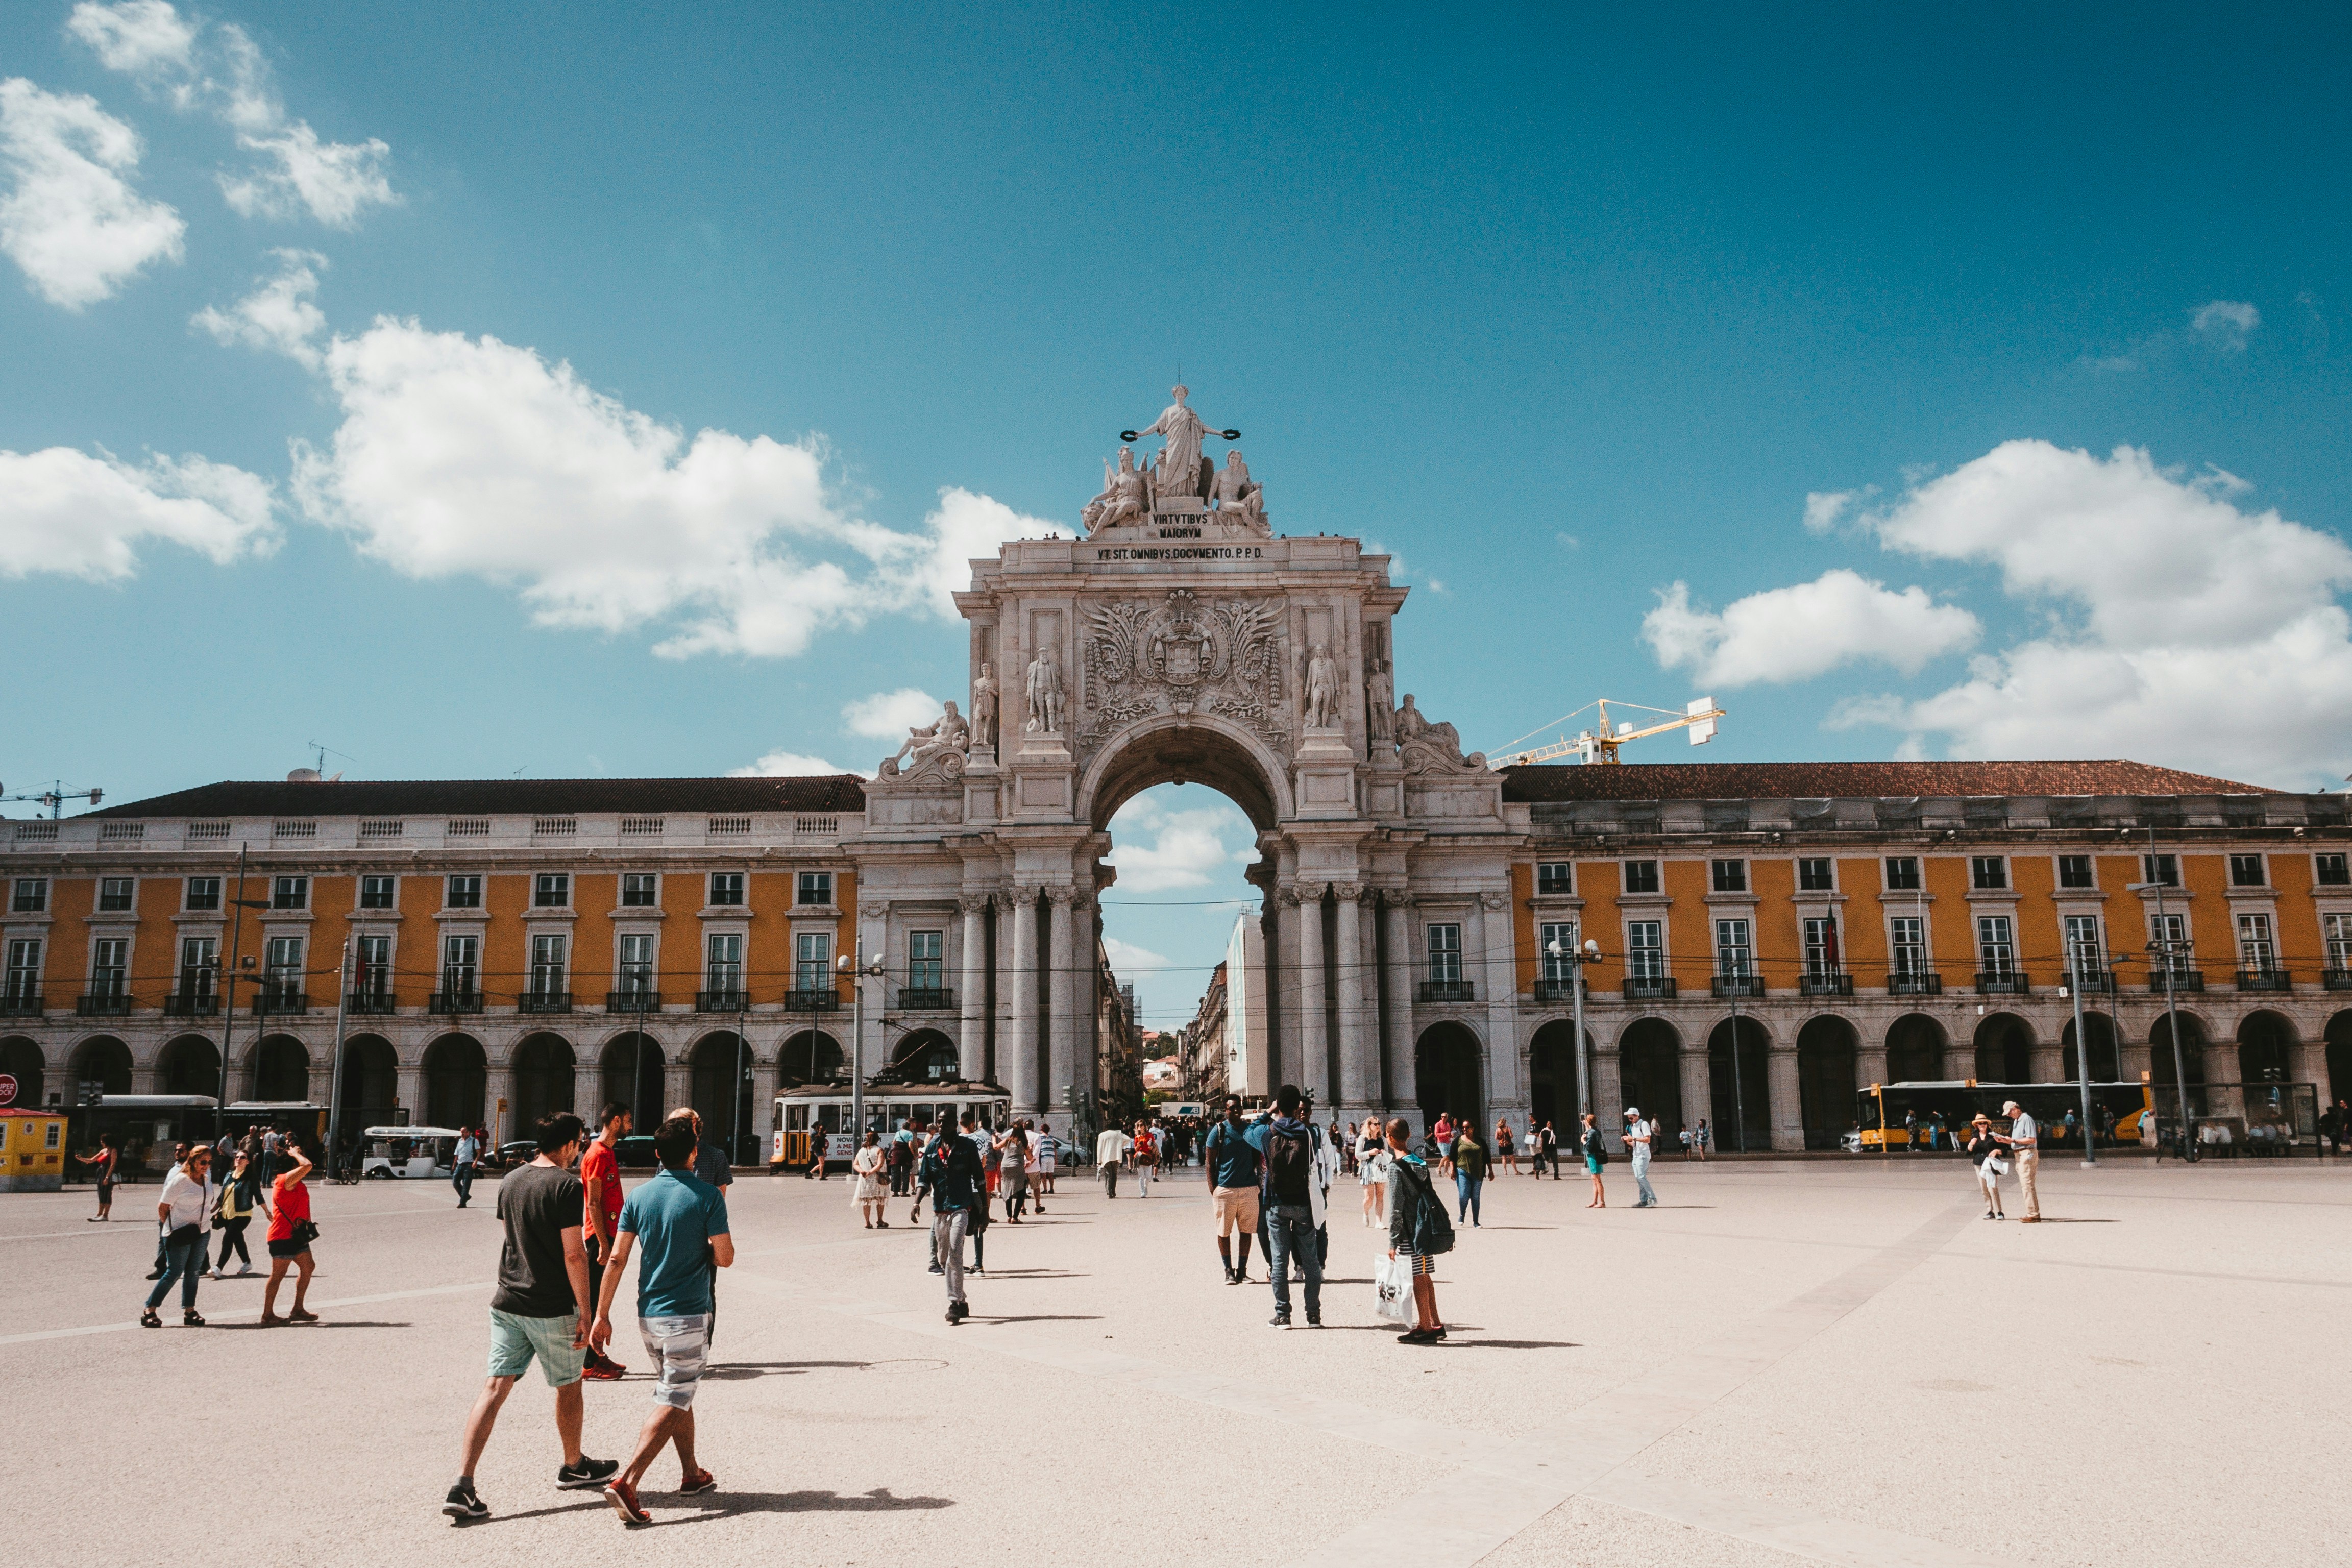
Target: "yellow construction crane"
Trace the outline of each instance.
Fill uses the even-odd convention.
[[[1620,702],[1618,708],[1666,716],[1664,721],[1639,727],[1633,721],[1612,722],[1609,700],[1603,699],[1550,722],[1489,754],[1496,767],[1543,763],[1572,755],[1586,763],[1619,764],[1619,750],[1626,742],[1677,729],[1687,729],[1691,745],[1704,744],[1715,738],[1716,721],[1727,715],[1709,698],[1691,700],[1680,713]],[[1593,727],[1570,737],[1564,728],[1584,712],[1598,710]],[[1554,738],[1527,750],[1514,750],[1533,736],[1557,731]]]

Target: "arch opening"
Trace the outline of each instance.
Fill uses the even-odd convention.
[[[2265,1010],[2250,1015],[2239,1025],[2240,1076],[2246,1085],[2285,1083],[2291,1076],[2292,1051],[2297,1038],[2292,1025],[2282,1015]]]
[[[546,1115],[574,1110],[576,1058],[571,1043],[554,1032],[537,1032],[517,1045],[511,1062],[510,1123],[499,1131],[501,1137],[518,1139],[533,1136],[538,1121]]]
[[[283,1034],[265,1037],[256,1048],[252,1060],[252,1095],[257,1101],[300,1103],[309,1100],[310,1053],[299,1038]]]
[[[2089,1042],[2089,1076],[2094,1081],[2113,1082],[2119,1080],[2120,1062],[2118,1037],[2113,1018],[2102,1012],[2085,1012],[2084,1031]],[[2062,1079],[2071,1082],[2078,1078],[2076,1038],[2074,1022],[2070,1016],[2062,1031]]]
[[[600,1054],[600,1104],[615,1102],[629,1110],[635,1130],[648,1134],[656,1129],[664,1108],[663,1071],[667,1059],[661,1045],[648,1034],[628,1030],[608,1042]]]
[[[1832,1014],[1810,1018],[1800,1031],[1797,1041],[1801,1118],[1807,1150],[1831,1150],[1839,1147],[1844,1132],[1855,1126],[1857,1034],[1852,1023]]]
[[[1675,1133],[1685,1123],[1679,1064],[1681,1042],[1678,1033],[1661,1018],[1642,1018],[1630,1025],[1620,1040],[1621,1104],[1598,1121],[1613,1122],[1603,1131],[1619,1134],[1624,1128],[1622,1110],[1633,1107],[1660,1131],[1652,1146],[1658,1154],[1676,1144]]]
[[[1738,1050],[1734,1051],[1735,1021],[1727,1017],[1711,1030],[1708,1044],[1712,1130],[1716,1147],[1744,1152],[1771,1148],[1769,1084],[1769,1033],[1757,1020],[1744,1015],[1737,1020]]]
[[[442,1127],[472,1127],[483,1124],[488,1070],[486,1055],[479,1042],[466,1034],[449,1034],[437,1038],[427,1047],[423,1063],[425,1124]]]
[[[37,1107],[44,1105],[46,1058],[38,1045],[28,1037],[12,1037],[0,1040],[0,1072],[15,1079],[16,1087],[13,1103],[18,1106]]]
[[[720,1031],[704,1037],[692,1047],[690,1103],[701,1120],[705,1137],[719,1141],[731,1164],[751,1163],[752,1103],[751,1054],[740,1035],[730,1031]]]
[[[98,1036],[79,1043],[71,1056],[70,1075],[79,1099],[81,1093],[94,1091],[109,1095],[131,1093],[132,1069],[130,1050],[122,1041],[111,1036]]]
[[[1897,1019],[1889,1026],[1886,1037],[1888,1082],[1937,1081],[1946,1079],[1947,1035],[1941,1024],[1925,1014],[1910,1014]]]
[[[846,1054],[839,1041],[823,1030],[804,1030],[787,1037],[779,1053],[779,1077],[784,1088],[847,1081]]]
[[[1990,1015],[1979,1023],[1973,1037],[1975,1068],[1973,1076],[1983,1081],[1998,1083],[2025,1083],[2032,1081],[2032,1056],[2034,1037],[2030,1026],[2019,1016],[2004,1012]]]
[[[1578,1101],[1575,1028],[1571,1020],[1552,1020],[1538,1029],[1529,1045],[1530,1112],[1537,1127],[1551,1124],[1561,1149],[1573,1149],[1582,1107]],[[1591,1039],[1589,1030],[1586,1037],[1587,1060],[1591,1060]]]
[[[1415,1047],[1416,1088],[1423,1131],[1433,1125],[1440,1113],[1484,1128],[1482,1047],[1475,1034],[1463,1024],[1448,1020],[1433,1024],[1422,1032]]]
[[[2325,1031],[2326,1069],[2329,1082],[2325,1087],[2324,1098],[2332,1102],[2352,1098],[2352,1011],[2336,1013],[2328,1021]],[[2344,1137],[2352,1140],[2352,1128],[2346,1128]]]
[[[204,1035],[182,1035],[168,1042],[159,1055],[157,1079],[159,1092],[173,1095],[218,1096],[221,1088],[220,1058],[216,1042]]]
[[[365,1127],[396,1124],[400,1119],[398,1066],[394,1047],[381,1035],[366,1033],[347,1037],[345,1041],[340,1117],[344,1140],[352,1145]]]

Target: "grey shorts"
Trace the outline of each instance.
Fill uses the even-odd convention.
[[[711,1314],[676,1317],[639,1318],[641,1336],[656,1374],[656,1401],[677,1409],[689,1409],[707,1363],[713,1319]]]

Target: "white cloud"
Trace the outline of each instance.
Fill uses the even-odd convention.
[[[667,630],[657,654],[797,655],[820,631],[898,612],[955,616],[952,591],[970,583],[966,559],[1007,537],[1066,536],[1066,531],[961,489],[947,489],[919,532],[898,531],[843,512],[824,481],[824,449],[814,437],[790,444],[708,428],[688,436],[585,385],[566,363],[551,364],[531,349],[381,318],[365,333],[328,342],[322,364],[343,419],[324,452],[297,442],[294,489],[307,515],[355,535],[362,552],[415,578],[475,576],[516,585],[539,624],[618,632],[650,626]]]
[[[2352,625],[2336,596],[2352,584],[2352,550],[2335,536],[2231,501],[2246,482],[2215,469],[2194,479],[2158,468],[2145,450],[2121,447],[2105,458],[2035,441],[2014,441],[1910,491],[1874,522],[1887,546],[1924,557],[1998,566],[2005,592],[2052,616],[2055,629],[1973,661],[1969,679],[1921,700],[1881,698],[1844,705],[1835,720],[1943,736],[1948,754],[1967,756],[2135,756],[2265,784],[2336,782],[2352,755]]]
[[[1661,603],[1643,618],[1643,633],[1664,667],[1687,666],[1701,686],[1736,687],[1761,682],[1781,683],[1811,679],[1846,663],[1872,659],[1914,673],[1928,661],[1974,642],[1982,629],[1975,616],[1956,606],[1937,605],[1920,586],[1895,592],[1848,569],[1831,569],[1812,583],[1765,591],[1738,599],[1718,615],[1692,607],[1685,584],[1678,581],[1658,595]]]
[[[193,455],[174,458],[152,455],[142,468],[131,466],[101,450],[96,458],[70,447],[53,447],[25,454],[0,450],[0,574],[18,578],[33,573],[55,573],[101,583],[129,578],[138,568],[137,543],[149,539],[178,543],[225,564],[248,554],[267,554],[278,543],[270,484],[257,476]]]
[[[306,121],[288,117],[268,62],[243,28],[232,24],[210,25],[184,17],[165,0],[121,0],[114,5],[81,0],[68,23],[68,30],[95,51],[101,64],[163,94],[179,110],[209,112],[235,131],[239,147],[259,156],[255,165],[217,175],[226,203],[241,215],[289,219],[305,211],[330,227],[351,228],[367,205],[399,204],[386,172],[391,149],[378,138],[353,143],[324,142]]]
[[[942,714],[942,702],[923,690],[910,687],[855,700],[842,709],[845,728],[853,734],[896,742],[905,740],[909,727],[929,724]]]
[[[1821,535],[1829,532],[1854,506],[1875,493],[1875,487],[1865,487],[1862,489],[1831,492],[1811,492],[1806,497],[1802,524],[1808,532]]]
[[[730,770],[728,777],[765,777],[833,775],[853,773],[856,770],[843,768],[823,758],[778,749],[764,754],[751,764]]]
[[[1114,969],[1122,978],[1129,980],[1139,974],[1168,970],[1173,962],[1163,954],[1116,937],[1106,935],[1103,940]]]
[[[318,369],[320,360],[316,340],[326,328],[323,314],[310,300],[318,287],[318,273],[328,266],[326,258],[315,251],[284,248],[274,251],[280,267],[274,276],[259,279],[257,289],[224,311],[208,306],[192,317],[192,322],[225,344],[243,343],[254,348],[283,353],[310,368]]]
[[[9,187],[0,198],[0,247],[22,268],[37,294],[71,311],[110,297],[121,283],[155,260],[181,260],[184,224],[171,205],[139,196],[125,178],[135,172],[142,149],[137,133],[86,95],[49,93],[23,78],[0,81],[0,165],[9,175]]]
[[[2196,308],[2191,314],[2190,329],[2193,334],[2223,353],[2242,353],[2246,349],[2248,337],[2260,325],[2261,316],[2256,307],[2248,302],[2216,300]]]
[[[1255,830],[1244,815],[1220,798],[1208,806],[1171,809],[1141,795],[1121,808],[1110,825],[1115,847],[1106,859],[1118,868],[1118,889],[1125,891],[1144,892],[1207,886],[1236,879],[1234,866],[1256,860]]]

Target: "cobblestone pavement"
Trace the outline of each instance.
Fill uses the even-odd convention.
[[[971,1322],[950,1328],[921,1229],[862,1230],[842,1186],[747,1175],[733,1189],[740,1264],[721,1278],[715,1366],[698,1403],[702,1456],[720,1489],[679,1500],[668,1458],[648,1478],[657,1528],[628,1533],[593,1494],[556,1491],[550,1392],[531,1378],[511,1398],[478,1479],[491,1518],[456,1527],[436,1511],[481,1369],[499,1231],[488,1181],[462,1213],[444,1187],[374,1184],[319,1194],[318,1327],[259,1329],[260,1277],[204,1285],[207,1331],[133,1327],[153,1232],[135,1219],[155,1189],[125,1189],[111,1226],[87,1225],[88,1192],[0,1197],[5,1405],[14,1415],[0,1481],[45,1561],[75,1565],[180,1550],[310,1563],[591,1562],[836,1563],[1212,1561],[1531,1564],[2184,1563],[2235,1559],[2253,1542],[2273,1562],[2339,1561],[2347,1521],[2341,1435],[2352,1377],[2338,1335],[2352,1298],[2352,1169],[2311,1163],[2043,1165],[2044,1225],[1985,1223],[1960,1160],[1660,1164],[1661,1209],[1586,1210],[1584,1184],[1498,1177],[1439,1278],[1452,1339],[1430,1350],[1398,1346],[1372,1311],[1373,1234],[1358,1224],[1352,1183],[1335,1194],[1326,1330],[1273,1331],[1266,1288],[1223,1284],[1198,1178],[1106,1203],[1094,1181],[1066,1176],[1041,1220],[992,1228]],[[644,1377],[587,1388],[589,1452],[624,1457],[650,1401]]]

